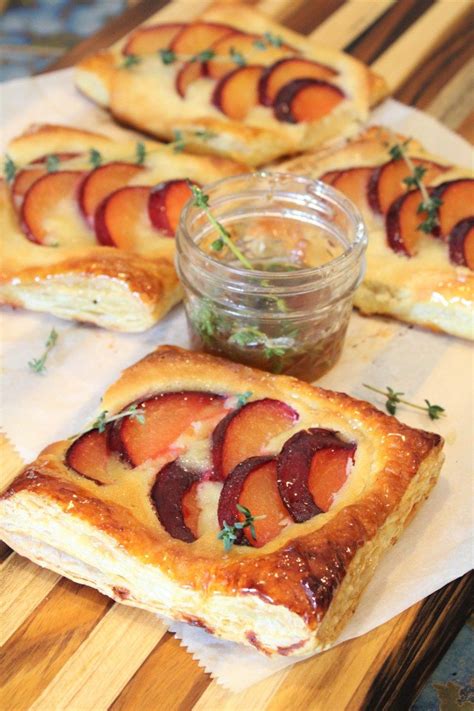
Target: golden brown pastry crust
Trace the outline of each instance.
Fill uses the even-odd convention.
[[[364,314],[383,314],[430,329],[469,339],[474,339],[474,273],[467,267],[454,264],[450,261],[447,242],[422,234],[418,255],[410,257],[395,252],[388,246],[384,218],[374,213],[368,203],[358,205],[368,229],[369,239],[367,254],[367,269],[363,282],[355,293],[354,304]],[[278,170],[297,173],[316,179],[331,171],[345,170],[354,167],[377,167],[391,160],[388,149],[394,140],[394,134],[381,127],[372,127],[350,141],[336,143],[319,151],[303,155],[279,165]],[[446,181],[473,177],[472,171],[451,165],[446,159],[426,152],[419,142],[411,139],[406,149],[408,157],[424,159],[446,167],[446,171],[431,181],[424,181],[428,187],[434,187]],[[397,135],[399,142],[405,141],[406,137]]]
[[[76,66],[76,83],[79,89],[98,104],[107,108],[121,121],[164,139],[171,139],[176,129],[182,132],[190,149],[197,152],[215,153],[255,166],[268,162],[280,156],[316,147],[334,136],[353,135],[367,118],[369,106],[380,100],[385,91],[384,81],[359,61],[339,51],[316,45],[246,5],[216,3],[197,18],[191,11],[185,21],[201,20],[224,24],[249,33],[262,34],[268,31],[300,51],[306,57],[335,69],[340,74],[332,81],[345,91],[349,98],[320,120],[293,124],[279,121],[273,118],[272,110],[260,106],[252,109],[243,121],[232,120],[213,106],[210,100],[214,83],[209,79],[201,79],[188,89],[186,98],[182,100],[175,88],[175,78],[181,63],[165,66],[158,57],[148,58],[140,65],[129,70],[120,66],[123,62],[122,50],[129,36],[118,42],[109,49],[84,59]],[[169,6],[143,24],[147,25],[184,21],[180,6]],[[196,129],[204,129],[217,135],[205,140],[196,135]]]
[[[124,372],[120,380],[108,389],[101,404],[112,414],[137,399],[157,392],[195,390],[231,395],[250,389],[254,400],[270,396],[284,401],[300,414],[297,430],[310,426],[330,427],[357,444],[357,454],[348,487],[329,511],[301,524],[290,525],[263,548],[234,547],[227,555],[213,531],[190,544],[171,538],[160,525],[149,500],[150,478],[157,467],[123,478],[120,486],[100,486],[77,475],[63,463],[70,441],[59,442],[47,448],[13,483],[0,500],[3,538],[21,553],[76,580],[92,585],[119,601],[198,624],[224,638],[252,645],[268,654],[301,655],[328,647],[338,635],[385,550],[397,539],[417,506],[428,494],[436,480],[442,463],[442,440],[438,435],[407,427],[368,404],[339,393],[323,390],[288,377],[271,375],[206,355],[163,346]]]
[[[53,248],[31,242],[22,231],[19,217],[13,205],[9,187],[4,181],[0,181],[0,213],[2,244],[2,263],[0,269],[0,302],[51,313],[60,317],[87,322],[118,331],[142,331],[152,326],[181,298],[181,289],[174,267],[174,239],[164,235],[137,243],[133,251],[101,246],[83,220],[76,205],[77,221],[84,233],[73,243]],[[79,153],[77,157],[61,161],[60,169],[90,170],[88,152],[93,148],[101,152],[104,162],[118,160],[135,161],[136,140],[115,141],[103,135],[66,126],[38,125],[11,141],[7,152],[19,169],[48,154]],[[201,184],[244,171],[242,166],[222,158],[194,156],[173,152],[173,148],[151,141],[143,141],[147,154],[147,168],[134,184],[153,185],[165,180],[187,177]],[[66,237],[73,233],[76,224],[65,221],[61,228]]]

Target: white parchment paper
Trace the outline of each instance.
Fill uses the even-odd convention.
[[[362,318],[354,312],[341,362],[318,383],[382,405],[384,401],[362,387],[363,381],[382,387],[389,385],[404,392],[409,399],[421,403],[425,397],[447,408],[447,418],[431,423],[426,415],[402,408],[397,415],[407,424],[439,432],[446,440],[446,462],[438,485],[396,546],[388,552],[367,589],[354,616],[338,642],[362,635],[472,568],[472,541],[473,399],[474,365],[472,344],[377,318]],[[81,430],[100,409],[100,397],[108,385],[115,381],[122,370],[162,343],[188,346],[183,309],[179,305],[157,326],[143,334],[114,334],[89,326],[62,321],[51,316],[3,308],[0,314],[2,361],[0,376],[2,403],[0,425],[26,462],[34,458],[45,445]],[[112,124],[108,115],[79,95],[73,87],[71,69],[35,78],[15,80],[1,86],[2,145],[35,121],[63,123],[100,130],[117,137],[125,132]],[[269,660],[252,650],[213,638],[201,630],[174,622],[170,627],[204,668],[229,689],[237,692],[295,662],[287,659]],[[429,116],[389,99],[373,113],[372,123],[386,123],[396,130],[419,139],[432,151],[464,166],[473,163],[469,145]],[[45,375],[31,373],[26,362],[40,355],[52,326],[59,332],[58,344],[50,354]]]

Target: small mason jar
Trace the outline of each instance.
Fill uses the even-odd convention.
[[[324,183],[291,174],[259,172],[224,179],[207,186],[204,191],[208,198],[208,207],[198,207],[192,199],[183,209],[177,234],[177,269],[184,288],[184,304],[193,348],[272,372],[290,374],[311,382],[329,370],[337,360],[341,352],[352,306],[352,295],[362,278],[367,240],[365,227],[359,212],[344,196]]]

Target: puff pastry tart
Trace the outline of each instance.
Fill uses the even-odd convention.
[[[201,184],[243,171],[243,167],[223,158],[195,156],[175,152],[173,147],[150,141],[114,140],[103,135],[64,126],[39,125],[10,143],[4,165],[7,179],[0,182],[0,215],[3,264],[0,271],[0,302],[51,313],[62,318],[74,319],[121,331],[141,331],[153,325],[180,299],[181,292],[173,264],[175,231],[182,206],[191,194],[185,179]]]
[[[427,497],[438,476],[442,461],[442,439],[437,435],[407,427],[368,404],[341,394],[319,389],[289,377],[271,375],[209,356],[163,346],[124,372],[102,399],[109,418],[99,418],[100,427],[47,447],[0,498],[1,536],[19,553],[74,580],[95,587],[115,600],[198,625],[221,637],[252,646],[271,655],[301,655],[330,646],[353,611],[362,592],[385,550],[396,541],[419,504]]]
[[[354,139],[283,163],[277,168],[323,180],[341,191],[360,208],[369,231],[366,277],[355,294],[354,304],[365,314],[385,314],[404,321],[469,339],[474,339],[474,175],[472,171],[451,164],[443,158],[427,153],[417,141],[400,136],[380,127],[373,127]],[[425,197],[431,198],[431,212],[424,208]],[[413,178],[417,176],[423,182],[422,190]]]
[[[317,146],[333,136],[354,134],[359,124],[367,119],[369,106],[380,98],[385,88],[383,80],[358,61],[342,52],[319,46],[277,24],[248,6],[222,3],[214,5],[198,18],[183,21],[182,7],[171,5],[108,50],[88,57],[77,65],[76,82],[79,89],[122,121],[164,139],[172,139],[174,133],[179,130],[192,150],[226,156],[256,166],[280,156]]]

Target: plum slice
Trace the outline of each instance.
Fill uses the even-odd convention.
[[[186,62],[179,71],[176,77],[176,89],[179,95],[184,98],[189,85],[204,75],[204,63],[196,61],[194,62]]]
[[[367,206],[368,202],[367,198],[369,181],[373,172],[373,167],[356,167],[341,171],[332,179],[331,183],[333,187],[339,190],[357,206],[361,209]]]
[[[263,72],[263,67],[259,65],[249,65],[247,66],[238,68],[225,75],[217,84],[213,92],[212,101],[214,105],[230,118],[236,120],[243,120],[252,107],[258,105],[258,85]]]
[[[48,222],[51,217],[61,210],[63,202],[75,203],[78,189],[84,174],[82,171],[59,171],[46,174],[34,181],[26,193],[21,209],[22,224],[24,232],[31,241],[41,244],[47,244],[51,238]]]
[[[468,267],[469,269],[474,270],[474,217],[468,217],[457,224],[452,230],[449,239],[449,248],[450,258],[453,263]]]
[[[201,474],[184,468],[177,461],[173,461],[162,468],[158,474],[151,491],[151,498],[154,504],[158,518],[164,529],[174,538],[189,543],[195,541],[197,537],[196,533],[187,525],[183,511],[183,501],[192,488],[200,480]]]
[[[148,213],[148,204],[151,188],[144,186],[129,186],[117,189],[101,202],[95,213],[94,220],[94,227],[97,240],[101,245],[117,247],[123,249],[132,249],[138,245],[143,238],[151,238],[160,236],[151,223]]]
[[[433,195],[441,200],[441,204],[438,210],[439,228],[439,236],[447,241],[455,225],[465,218],[472,217],[474,213],[474,179],[459,179],[452,181],[446,182],[434,188]]]
[[[210,48],[216,41],[225,36],[234,32],[233,28],[227,25],[207,22],[195,22],[183,27],[174,38],[169,46],[176,54],[194,55]]]
[[[13,203],[16,209],[20,208],[26,193],[36,180],[49,172],[46,163],[51,154],[38,157],[29,164],[35,167],[26,168],[18,172],[13,183],[12,188]],[[76,152],[62,152],[53,154],[59,161],[63,161],[75,158],[80,154]]]
[[[94,214],[100,203],[111,193],[124,186],[139,173],[144,169],[142,167],[131,163],[117,161],[100,166],[93,170],[86,176],[81,184],[79,191],[79,203],[81,210],[89,223],[92,227]]]
[[[236,465],[250,457],[260,455],[264,447],[272,438],[290,428],[298,419],[298,415],[295,410],[286,404],[278,400],[266,398],[248,403],[241,408],[230,413],[222,419],[215,429],[212,436],[212,453],[214,472],[214,477],[221,480],[226,478]]]
[[[197,539],[199,535],[199,519],[201,512],[201,506],[199,505],[198,490],[200,479],[193,483],[183,496],[182,503],[183,518],[186,525]]]
[[[148,203],[148,212],[152,225],[158,230],[170,237],[174,237],[179,223],[181,212],[185,204],[192,196],[192,192],[187,181],[183,180],[170,180],[154,187],[151,191]]]
[[[143,27],[132,33],[122,51],[124,55],[143,54],[152,54],[162,49],[167,49],[177,34],[186,26],[182,23],[169,23],[160,25],[152,25],[147,27]]]
[[[239,531],[236,543],[244,543],[245,539],[251,545],[255,547],[261,547],[277,536],[282,531],[282,525],[291,520],[280,496],[277,484],[276,467],[276,459],[272,457],[252,457],[237,465],[226,480],[220,496],[218,508],[218,519],[221,529],[225,522],[230,525],[245,519],[244,514],[237,508],[237,504],[248,509],[253,516],[265,516],[254,522],[255,538],[253,537],[251,529],[247,527]]]
[[[318,179],[330,185],[332,185],[333,181],[341,175],[341,174],[346,171],[333,170],[335,171],[328,171],[319,177]]]
[[[407,187],[403,180],[411,176],[411,170],[403,159],[395,159],[387,162],[373,171],[368,187],[368,198],[370,206],[375,213],[386,214],[393,202],[407,191]],[[446,168],[431,161],[413,158],[412,161],[415,166],[421,166],[427,169],[423,176],[423,182],[427,184],[446,169]]]
[[[282,44],[278,47],[265,42],[260,35],[235,30],[211,45],[216,57],[206,62],[206,72],[209,77],[216,79],[221,78],[236,68],[236,62],[233,58],[240,56],[244,58],[246,65],[269,65],[288,55],[288,52],[296,52],[295,49],[286,44]]]
[[[334,69],[313,61],[303,58],[293,57],[281,59],[267,68],[262,75],[259,86],[259,93],[260,103],[266,106],[271,106],[281,88],[285,85],[296,79],[304,79],[309,78],[327,80],[335,76],[337,73]]]
[[[106,430],[100,433],[98,429],[94,429],[87,432],[74,441],[67,451],[65,458],[66,464],[78,474],[94,482],[99,485],[110,483],[107,474],[107,466],[110,455],[108,445],[108,434]]]
[[[155,459],[165,454],[179,437],[185,431],[195,422],[218,416],[223,410],[223,397],[211,393],[190,391],[161,393],[147,399],[134,403],[144,411],[145,422],[141,423],[135,419],[128,417],[116,421],[111,429],[109,440],[110,449],[117,452],[122,460],[128,463],[133,467],[139,466],[146,461]]]
[[[386,216],[386,232],[388,244],[395,252],[402,253],[410,257],[417,253],[418,244],[422,236],[422,232],[419,228],[420,224],[427,218],[427,212],[418,212],[419,206],[423,199],[421,192],[418,190],[413,190],[399,197],[390,207]]]
[[[13,204],[17,210],[21,207],[25,195],[31,186],[41,177],[47,174],[47,170],[46,167],[36,167],[34,168],[29,168],[19,171],[16,176],[12,185],[12,192]]]
[[[332,502],[332,498],[346,481],[349,460],[353,460],[356,448],[355,444],[346,442],[340,439],[335,432],[319,428],[311,428],[297,433],[286,442],[277,460],[277,480],[281,498],[295,521],[301,523],[327,510]]]
[[[293,123],[316,121],[327,115],[340,103],[345,99],[345,94],[341,89],[325,81],[317,79],[296,79],[283,86],[279,91],[274,100],[274,115],[279,121]]]

